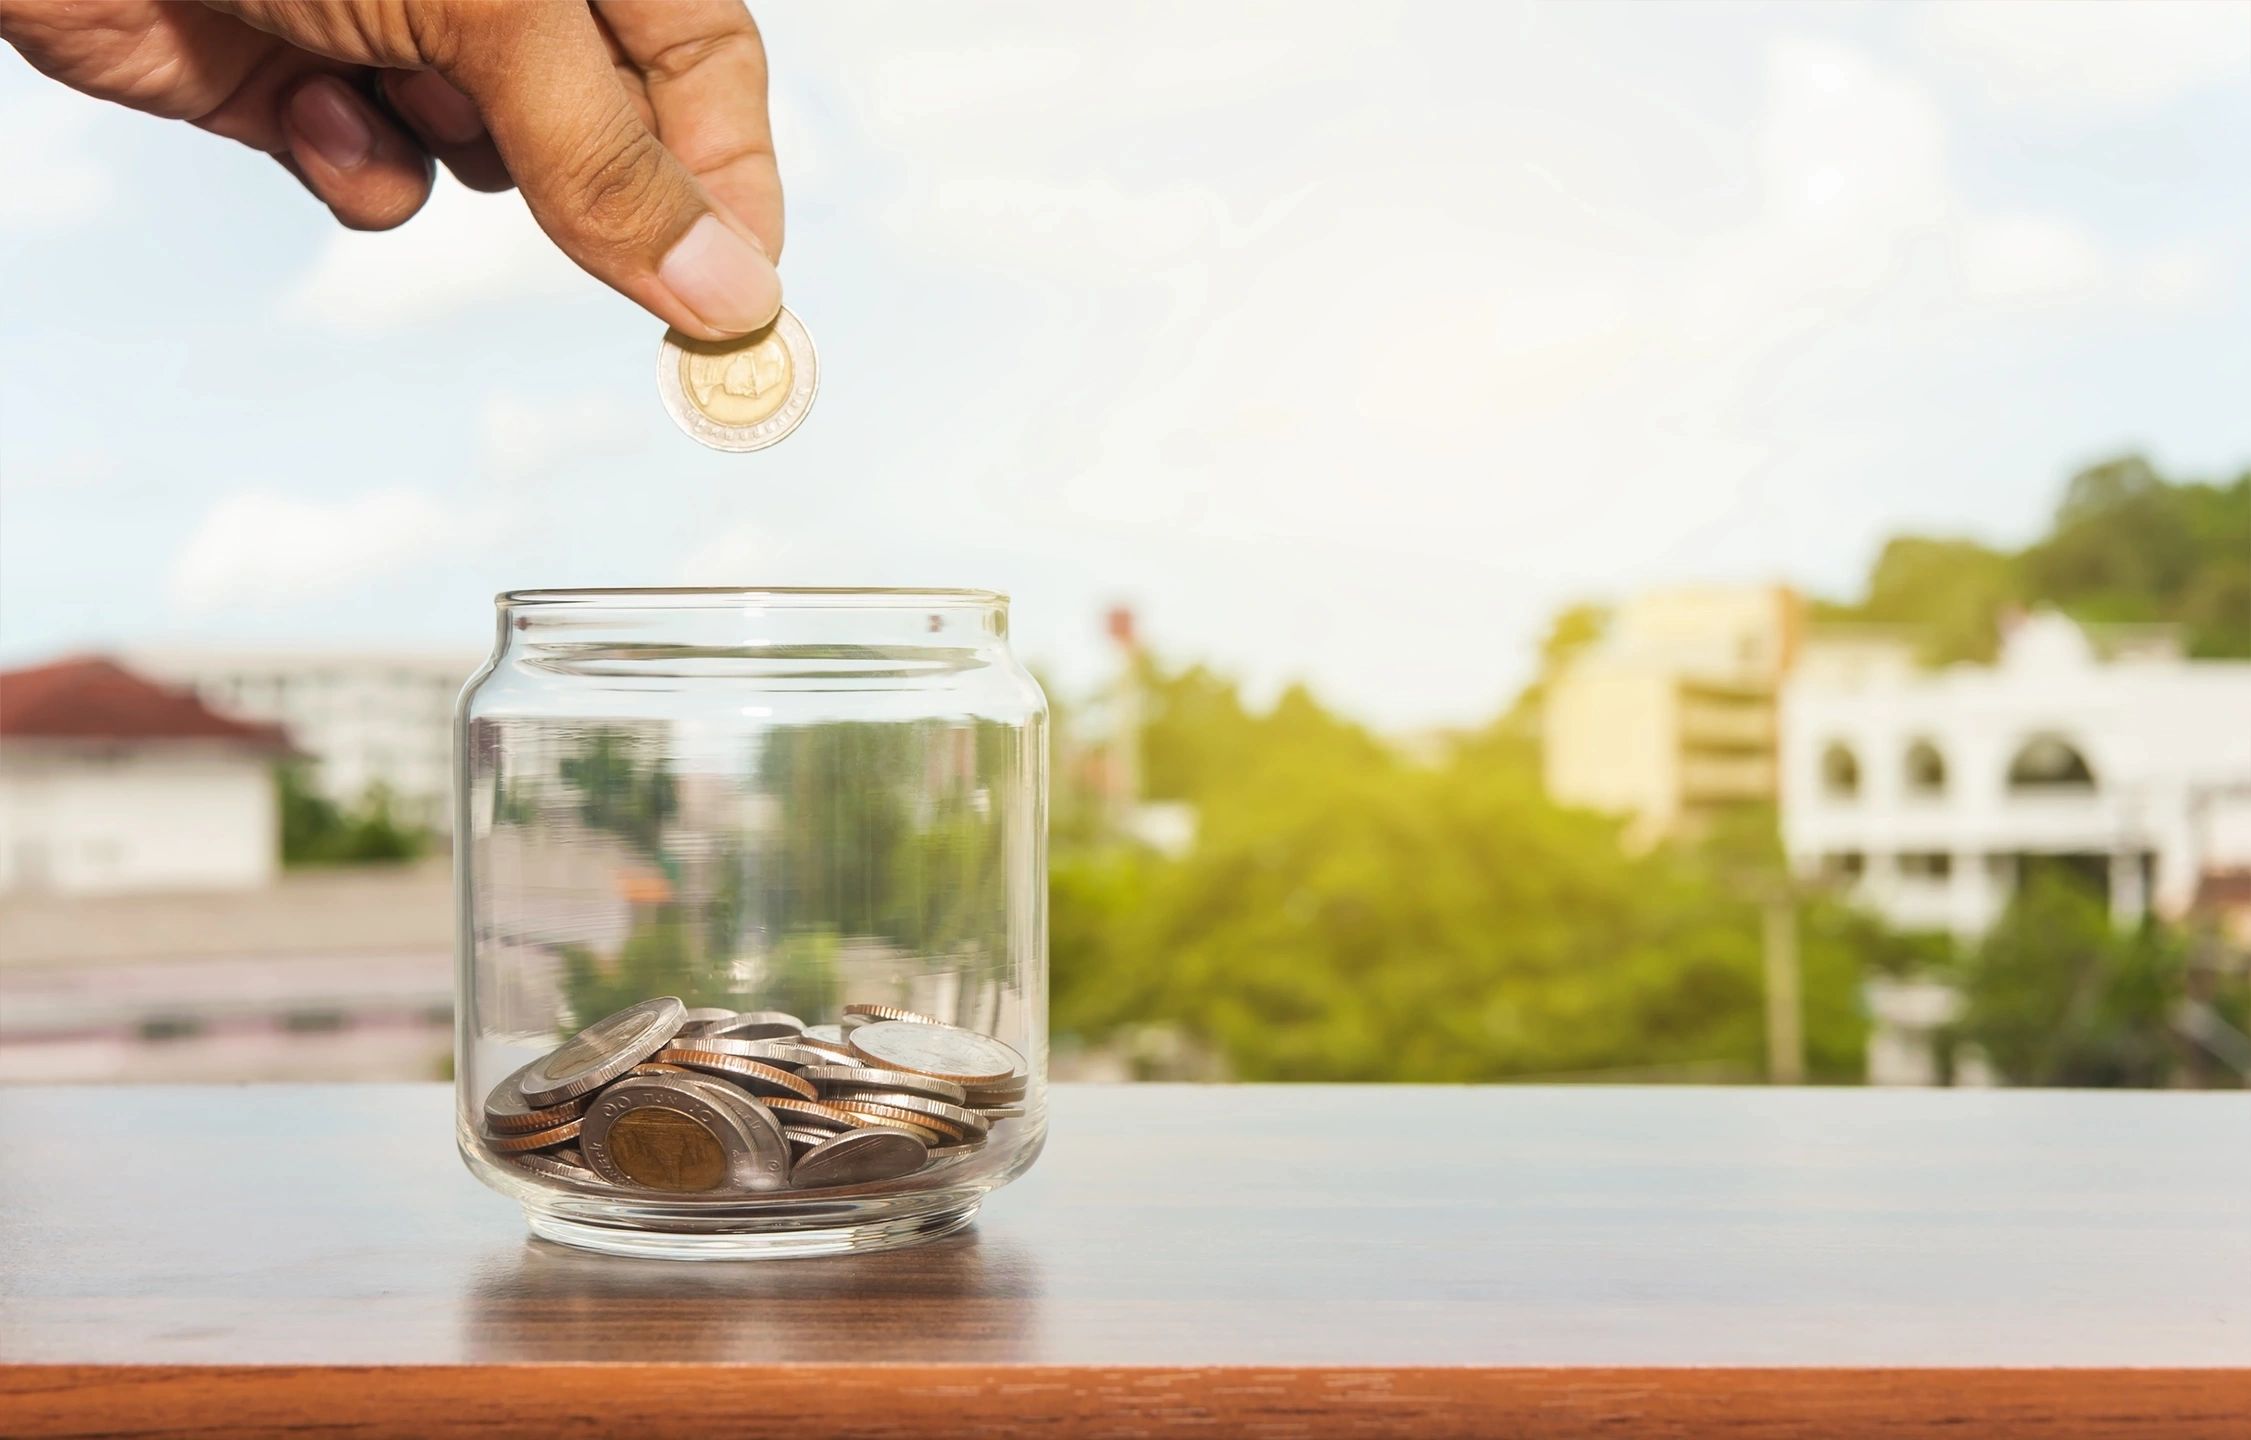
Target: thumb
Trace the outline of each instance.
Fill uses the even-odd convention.
[[[543,231],[580,266],[684,333],[709,340],[751,333],[771,322],[782,303],[779,273],[756,239],[721,209],[645,124],[621,83],[586,7],[510,6],[498,13],[519,18],[521,28],[502,43],[466,44],[446,77],[475,101],[501,157]]]

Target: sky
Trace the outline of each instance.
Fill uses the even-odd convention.
[[[760,5],[790,219],[784,286],[820,348],[821,397],[801,430],[757,455],[707,453],[673,428],[655,394],[658,324],[553,253],[517,201],[442,186],[423,215],[387,235],[345,233],[264,155],[65,92],[0,50],[0,613],[0,660],[185,641],[482,651],[498,589],[673,584],[970,585],[1009,591],[1018,646],[1068,691],[1103,671],[1102,612],[1129,603],[1164,657],[1213,663],[1265,695],[1292,681],[1387,729],[1478,722],[1507,702],[1557,607],[1655,584],[1779,580],[1850,595],[1885,536],[1907,529],[2017,543],[2037,533],[2074,468],[2135,448],[2178,477],[2232,476],[2251,458],[2251,5],[1410,5]]]

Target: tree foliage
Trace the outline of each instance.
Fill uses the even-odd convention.
[[[2170,1024],[2179,998],[2185,952],[2178,936],[2157,926],[2117,927],[2101,897],[2059,873],[2043,871],[2028,878],[2001,919],[1967,958],[1960,978],[1965,1004],[1960,1030],[2010,1083],[2051,1086],[2160,1086],[2170,1080],[2181,1053]]]
[[[420,857],[428,848],[428,836],[419,829],[397,820],[391,813],[388,793],[379,786],[371,789],[360,805],[347,810],[315,791],[300,764],[281,765],[277,775],[283,863],[290,866],[404,861]]]
[[[1694,854],[1622,855],[1611,823],[1548,803],[1521,748],[1472,743],[1435,769],[1408,764],[1295,690],[1264,715],[1250,713],[1207,674],[1192,671],[1193,705],[1164,704],[1146,740],[1193,781],[1201,822],[1195,848],[1176,860],[1121,848],[1058,855],[1053,884],[1054,1027],[1086,1039],[1149,1020],[1169,1021],[1217,1048],[1242,1079],[1462,1081],[1611,1072],[1752,1079],[1765,1069],[1758,907]],[[1857,954],[1808,926],[1804,970],[1810,1061],[1817,1077],[1857,1078],[1862,1059]],[[1228,763],[1193,756],[1211,715],[1226,717],[1211,739]]]
[[[1859,603],[1827,610],[1835,617],[1912,626],[1933,662],[1991,660],[2001,618],[2010,607],[2048,606],[2092,623],[2172,623],[2181,626],[2189,653],[2203,657],[2251,657],[2251,470],[2221,484],[2167,481],[2141,456],[2127,456],[2085,469],[2069,482],[2046,535],[2021,551],[2000,550],[1970,540],[1907,536],[1888,541],[1871,571],[1865,595]]]

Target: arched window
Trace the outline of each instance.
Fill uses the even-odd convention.
[[[2059,791],[2090,790],[2095,787],[2095,778],[2086,760],[2076,747],[2056,735],[2040,735],[2027,740],[2011,761],[2007,775],[2008,788],[2012,791]]]
[[[1929,797],[1944,794],[1947,778],[1946,764],[1943,756],[1932,742],[1919,738],[1908,747],[1904,763],[1905,787],[1911,795]]]
[[[1820,770],[1822,791],[1831,798],[1850,798],[1858,795],[1860,787],[1860,768],[1856,757],[1850,748],[1841,742],[1831,741],[1822,753]]]

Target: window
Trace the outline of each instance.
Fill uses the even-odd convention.
[[[1897,859],[1898,872],[1903,878],[1931,882],[1944,882],[1951,876],[1951,855],[1945,852],[1902,852]]]
[[[2011,791],[2060,792],[2091,790],[2095,787],[2095,780],[2090,767],[2079,750],[2068,742],[2054,735],[2034,736],[2020,748],[2011,762],[2007,774],[2008,787]]]
[[[1833,883],[1851,884],[1858,881],[1865,872],[1865,857],[1860,851],[1842,851],[1825,854],[1821,860],[1821,870],[1823,878]]]
[[[1906,790],[1912,795],[1926,798],[1942,795],[1946,789],[1947,776],[1945,760],[1934,744],[1928,740],[1918,739],[1908,747],[1904,765]]]
[[[1824,749],[1820,766],[1822,793],[1832,798],[1850,798],[1858,795],[1860,786],[1860,769],[1856,757],[1851,749],[1842,743],[1833,741]]]

